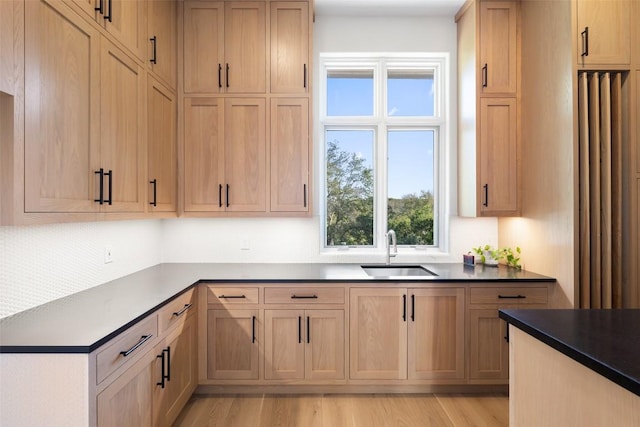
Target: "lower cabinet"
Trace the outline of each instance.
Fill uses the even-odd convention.
[[[259,380],[259,309],[225,309],[207,309],[206,352],[207,379]]]
[[[509,359],[506,322],[498,318],[498,310],[504,308],[547,308],[547,286],[517,286],[477,287],[471,287],[468,308],[469,329],[468,334],[468,351],[469,383],[507,384],[509,376]]]
[[[446,379],[465,379],[464,360],[464,287],[422,289],[382,287],[378,288],[351,288],[350,296],[350,378],[368,380],[396,380],[410,379],[431,380]]]
[[[321,380],[344,379],[345,375],[344,350],[344,310],[324,310],[314,309],[302,310],[289,309],[285,310],[265,310],[265,379],[296,379]]]

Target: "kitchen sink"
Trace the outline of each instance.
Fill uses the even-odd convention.
[[[371,277],[389,278],[390,277],[412,277],[437,276],[435,273],[419,265],[361,265],[362,269]]]

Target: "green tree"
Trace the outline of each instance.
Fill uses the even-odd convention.
[[[330,141],[327,145],[327,246],[350,245],[373,245],[373,170],[365,164],[365,159],[352,152],[347,152],[340,149],[338,141]]]
[[[434,200],[432,192],[421,191],[420,194],[412,194],[406,195],[399,199],[390,198],[388,201],[388,228],[392,229],[397,233],[398,244],[407,245],[432,245],[434,242],[433,238],[434,228]]]

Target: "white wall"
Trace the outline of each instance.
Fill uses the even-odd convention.
[[[161,233],[162,229],[160,220],[128,221],[64,224],[24,227],[0,227],[0,318],[94,286],[156,264],[160,262]],[[113,263],[104,264],[104,245],[111,245],[113,252]]]
[[[186,219],[67,224],[32,227],[0,227],[0,318],[162,262],[379,262],[384,258],[382,253],[375,257],[366,257],[344,253],[325,255],[320,254],[320,219],[316,211],[312,218],[226,219]],[[366,51],[442,51],[451,53],[451,81],[455,82],[455,66],[456,28],[452,17],[373,17],[363,18],[318,16],[315,25],[314,56],[320,52],[343,51],[359,52]],[[458,262],[471,247],[486,243],[497,244],[497,221],[493,219],[467,219],[451,217],[449,254],[430,256],[422,252],[401,254],[395,262]],[[103,264],[104,244],[113,245],[115,261],[111,264]],[[455,166],[455,126],[451,126],[451,163]],[[451,186],[455,189],[456,172],[454,167],[450,172]],[[456,115],[456,107],[454,103],[449,108],[453,125]],[[452,84],[451,98],[455,103],[456,91]],[[456,199],[455,194],[451,194],[452,204]],[[451,212],[455,212],[455,205],[451,205]],[[316,207],[319,195],[316,191]]]

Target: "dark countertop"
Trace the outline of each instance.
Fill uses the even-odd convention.
[[[624,309],[602,310],[591,309],[540,310],[502,309],[498,315],[504,320],[569,357],[637,395],[640,396],[640,309]]]
[[[481,283],[507,281],[530,282],[556,282],[553,278],[505,267],[466,267],[461,264],[422,264],[438,275],[433,277],[405,278],[371,278],[361,269],[359,264],[250,264],[176,263],[157,265],[106,283],[10,316],[0,320],[0,353],[89,353],[185,291],[201,282],[228,282],[283,283],[304,282],[308,283],[337,282],[375,283],[456,282],[472,282]]]

